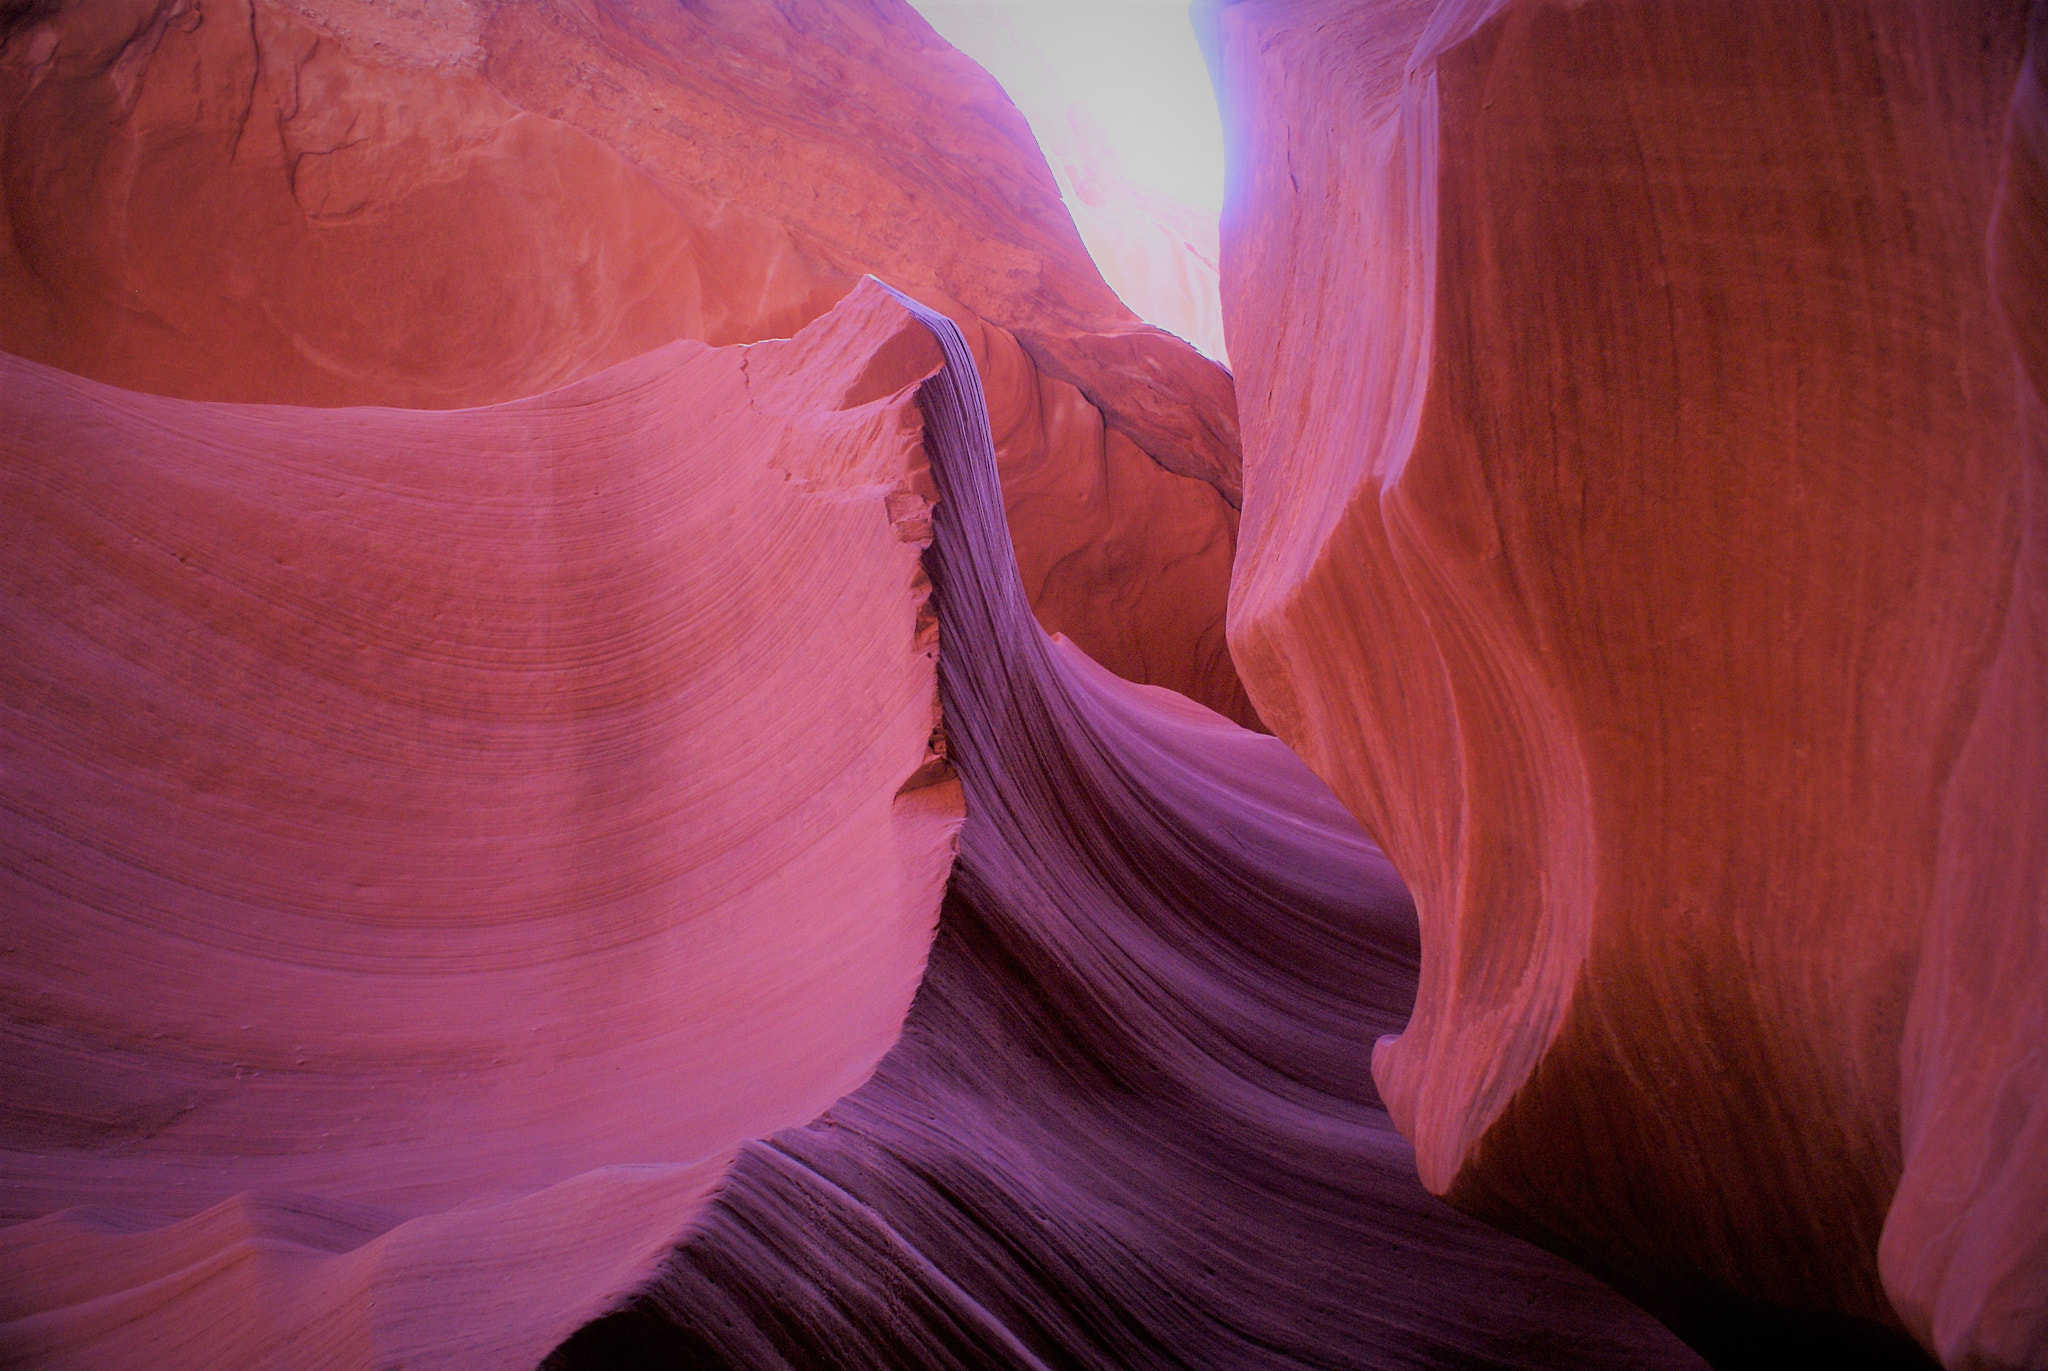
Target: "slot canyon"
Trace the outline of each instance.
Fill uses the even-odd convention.
[[[660,1368],[2048,1371],[2048,0],[1161,0],[1221,116],[1221,220],[1130,182],[1080,113],[1062,133],[951,41],[987,19],[897,0],[0,0],[0,1366],[78,1371],[655,1371]]]

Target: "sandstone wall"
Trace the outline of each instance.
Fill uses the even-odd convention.
[[[1258,709],[1358,813],[1415,893],[1424,935],[1415,1017],[1375,1053],[1375,1076],[1433,1191],[1576,1259],[1643,1301],[1713,1357],[1859,1366],[1921,1358],[1906,1332],[1954,1366],[2036,1366],[2048,1355],[2048,1231],[2041,1198],[2043,907],[2039,708],[2038,103],[2022,4],[1340,3],[1254,0],[1217,14],[1233,160],[1224,297],[1247,440],[1244,522],[1232,592],[1231,646]]]

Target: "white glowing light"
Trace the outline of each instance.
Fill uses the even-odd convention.
[[[1108,283],[1140,317],[1178,334],[1220,361],[1225,357],[1217,285],[1217,230],[1223,183],[1222,137],[1213,89],[1182,0],[914,0],[913,5],[947,41],[981,65],[1001,84],[1033,128],[1083,238]]]

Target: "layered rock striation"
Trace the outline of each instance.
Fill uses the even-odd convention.
[[[1249,0],[1213,15],[1234,155],[1223,289],[1247,438],[1244,525],[1232,590],[1231,646],[1259,711],[1361,818],[1415,894],[1423,938],[1415,1017],[1375,1053],[1375,1077],[1432,1190],[1613,1280],[1722,1365],[2048,1365],[2048,1155],[2041,1130],[2048,905],[2043,881],[2040,538],[2041,96],[2023,4],[1716,5],[1528,0]]]
[[[925,961],[962,811],[936,726],[934,629],[919,555],[931,509],[914,389],[942,360],[926,329],[869,286],[789,342],[719,349],[683,340],[534,399],[463,411],[322,410],[165,400],[0,358],[0,633],[11,646],[0,666],[0,906],[7,910],[0,996],[0,1358],[34,1366],[271,1367],[528,1364],[650,1276],[743,1140],[808,1120],[862,1082],[896,1037]]]

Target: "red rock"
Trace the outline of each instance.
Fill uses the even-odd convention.
[[[1256,707],[1360,816],[1415,893],[1424,937],[1415,1017],[1375,1053],[1375,1075],[1432,1191],[1584,1264],[1644,1302],[1713,1359],[1855,1366],[1922,1362],[1906,1331],[1953,1367],[2048,1365],[2048,1096],[2043,711],[2041,97],[2033,67],[2018,87],[2027,6],[1863,3],[1835,6],[1253,0],[1219,16],[1236,201],[1225,226],[1225,311],[1247,427],[1243,539],[1231,601],[1232,647]]]
[[[932,760],[936,648],[918,550],[931,534],[914,387],[941,362],[928,332],[872,283],[791,342],[719,349],[681,340],[539,398],[453,412],[253,406],[149,397],[0,357],[0,706],[0,904],[7,912],[0,972],[0,1207],[17,1224],[0,1232],[0,1344],[9,1360],[52,1366],[526,1365],[636,1286],[691,1222],[738,1141],[807,1120],[864,1080],[895,1037],[922,970],[961,812],[959,789]]]
[[[1017,542],[1062,571],[1042,582],[1044,618],[1109,663],[1252,720],[1221,634],[1238,478],[1234,397],[1227,372],[1123,308],[1090,262],[1027,125],[987,74],[948,47],[904,4],[687,7],[653,0],[503,4],[451,0],[395,8],[378,0],[79,0],[0,21],[0,134],[8,231],[0,234],[0,349],[132,389],[189,398],[316,405],[467,406],[536,394],[684,336],[718,345],[791,335],[872,272],[925,300],[1010,332],[1028,359],[1025,393],[1043,381],[1061,448],[1006,442],[1004,463],[1037,493]],[[1107,428],[1123,452],[1105,481],[1100,434]]]

